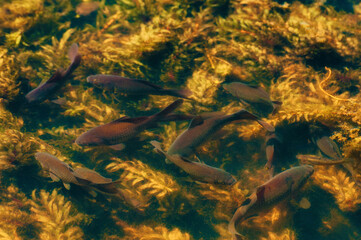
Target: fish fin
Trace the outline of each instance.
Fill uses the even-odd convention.
[[[269,132],[275,132],[275,129],[272,125],[265,121],[261,120],[257,120],[258,123]]]
[[[167,157],[167,155],[163,150],[161,147],[160,142],[153,140],[149,142],[151,143],[149,144],[153,145],[153,146],[157,152],[164,156],[165,157]]]
[[[283,103],[280,101],[271,101],[273,109],[272,113],[270,114],[274,115],[276,112],[277,114],[277,112]]]
[[[148,118],[149,118],[148,116],[144,116],[132,118],[127,116],[124,116],[111,122],[112,123],[126,122],[133,123],[139,123],[144,121]]]
[[[178,99],[172,103],[165,108],[161,111],[150,117],[148,120],[154,120],[154,119],[158,120],[163,118],[172,112],[183,103],[183,101],[182,99]]]
[[[50,173],[50,178],[55,182],[59,182],[60,180],[56,175],[51,172]]]
[[[203,124],[204,121],[202,117],[200,116],[196,116],[196,117],[192,119],[188,128],[190,129],[202,124]]]
[[[251,199],[250,198],[246,198],[248,199],[244,200],[240,206],[244,206],[249,204],[251,201]]]
[[[73,175],[80,185],[89,185],[93,183],[89,180],[83,178],[75,172],[73,172]]]
[[[257,201],[260,201],[258,202],[263,203],[265,201],[264,194],[265,190],[265,186],[261,186],[257,188],[256,191]]]
[[[202,163],[202,162],[199,157],[195,154],[196,162]]]
[[[311,204],[307,198],[303,197],[300,201],[299,203],[299,207],[303,209],[309,209],[311,206]]]
[[[172,96],[180,97],[182,98],[189,99],[189,97],[194,93],[191,90],[187,89],[162,89],[162,92]]]
[[[154,88],[159,90],[163,90],[163,88],[161,86],[157,85],[145,80],[135,79],[131,79],[131,80],[139,82],[143,84]]]
[[[184,162],[193,163],[194,163],[194,162],[187,158],[183,157],[182,157],[178,155],[182,161],[183,159]],[[201,163],[201,162],[198,158],[199,163]]]
[[[51,100],[51,102],[52,102],[59,105],[64,105],[66,103],[66,99],[64,98],[59,98],[57,99]]]
[[[70,47],[68,52],[68,56],[71,62],[73,62],[78,54],[78,45],[77,43],[73,43]]]
[[[47,83],[56,83],[63,79],[62,77],[63,71],[64,70],[58,69],[46,82]]]
[[[124,149],[126,147],[125,144],[121,143],[120,144],[112,145],[108,147],[116,151],[120,151]]]
[[[97,197],[97,192],[93,190],[90,190],[89,193],[93,198]]]
[[[267,169],[270,169],[274,158],[274,145],[270,145],[266,146],[266,151],[267,161],[266,165],[265,165]]]
[[[63,182],[64,187],[68,190],[70,190],[70,184],[68,183]]]

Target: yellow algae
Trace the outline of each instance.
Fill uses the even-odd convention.
[[[268,232],[268,237],[261,237],[260,240],[295,240],[297,239],[296,234],[295,232],[289,229],[286,229],[281,232],[282,233]]]
[[[361,202],[361,196],[359,192],[358,188],[354,181],[343,171],[333,166],[328,167],[317,167],[317,168],[313,176],[315,183],[325,190],[331,193],[335,198],[337,204],[342,211],[346,211],[351,212],[357,211]]]
[[[170,230],[167,228],[163,226],[156,226],[152,227],[150,226],[142,225],[136,227],[128,226],[124,227],[124,232],[125,230],[126,236],[121,239],[130,240],[152,240],[156,239],[163,240],[192,240],[191,236],[187,233],[182,232],[179,228],[174,228]]]
[[[85,214],[75,213],[73,208],[71,202],[65,200],[64,196],[60,195],[56,190],[53,190],[51,194],[41,189],[38,194],[37,194],[35,189],[32,193],[31,209],[32,217],[42,231],[39,235],[40,240],[51,239],[83,239],[84,234],[82,230],[79,226],[81,222],[85,220]]]
[[[19,68],[18,63],[16,60],[15,56],[10,54],[7,49],[0,48],[0,99],[2,99],[2,101],[12,101],[19,93],[19,84],[20,84],[17,79],[18,79],[19,75]]]

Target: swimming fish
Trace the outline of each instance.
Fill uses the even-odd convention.
[[[312,139],[321,151],[324,154],[328,157],[334,159],[338,159],[342,158],[341,152],[340,151],[336,143],[331,139],[327,136],[323,136],[321,137]]]
[[[279,158],[280,154],[281,145],[281,141],[279,137],[277,136],[275,132],[269,132],[266,136],[266,152],[267,162],[265,166],[269,171],[270,172],[270,176],[273,177],[275,169],[275,159]]]
[[[25,97],[28,102],[29,103],[42,102],[50,97],[56,92],[64,85],[67,78],[79,65],[81,61],[81,57],[78,52],[78,45],[75,43],[71,45],[68,54],[68,56],[71,62],[70,66],[65,70],[59,69],[51,76],[49,80],[39,86],[28,93],[27,93]]]
[[[265,212],[270,210],[277,204],[281,202],[291,196],[294,192],[299,190],[305,183],[308,178],[313,174],[314,170],[312,166],[308,165],[303,165],[301,166],[293,167],[276,175],[265,183],[258,187],[256,189],[241,205],[236,211],[229,224],[228,228],[234,240],[240,239],[242,235],[236,231],[236,225],[245,220],[261,212]]]
[[[35,155],[36,160],[38,161],[43,169],[43,170],[48,171],[50,176],[53,181],[57,182],[61,180],[62,181],[65,188],[69,190],[70,188],[70,184],[68,183],[79,184],[89,184],[89,181],[88,181],[75,173],[73,169],[67,164],[56,157],[48,153],[42,152],[37,152]]]
[[[226,125],[234,121],[244,119],[249,119],[258,121],[261,125],[265,126],[263,121],[259,120],[258,117],[252,114],[245,110],[240,111],[230,115],[226,115],[223,113],[219,113],[216,115],[207,118],[200,116],[195,117],[191,122],[187,130],[180,134],[172,144],[167,152],[170,155],[178,154],[183,157],[186,157],[194,153],[195,149],[210,138],[211,136]],[[275,129],[271,126],[273,129],[269,130],[273,130]]]
[[[239,82],[233,82],[231,83],[222,85],[225,90],[229,92],[234,96],[248,103],[256,103],[267,104],[272,106],[274,110],[279,107],[282,103],[283,102],[275,101],[271,101],[270,96],[265,90],[265,89],[259,86],[249,85]]]
[[[99,8],[99,2],[82,2],[76,6],[76,13],[81,16],[87,16],[94,12],[95,11]]]
[[[149,142],[155,147],[156,151],[168,159],[187,173],[195,180],[202,182],[220,184],[231,185],[235,183],[236,179],[229,173],[223,170],[218,168],[212,167],[203,163],[197,162],[193,162],[179,155],[170,155],[163,151],[161,147],[159,142],[153,140],[153,141]]]
[[[114,194],[119,192],[116,186],[116,184],[120,182],[118,181],[112,181],[112,179],[104,177],[95,171],[87,168],[75,168],[74,171],[75,172],[83,179],[87,180],[91,183],[86,186],[90,186],[104,193]]]
[[[92,75],[87,77],[88,82],[101,87],[108,89],[116,89],[128,94],[139,95],[167,95],[179,97],[184,98],[188,98],[193,93],[188,89],[183,89],[179,90],[173,89],[165,89],[148,81],[128,78],[114,75],[105,75],[99,74],[97,75]]]
[[[136,118],[124,117],[120,118],[112,122],[93,128],[86,132],[80,135],[75,141],[78,145],[83,146],[108,146],[117,145],[121,144],[126,141],[136,137],[141,132],[153,126],[158,122],[165,119],[174,110],[183,103],[183,100],[179,99],[171,104],[160,112],[151,116],[143,117],[134,117]]]

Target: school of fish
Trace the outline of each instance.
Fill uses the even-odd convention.
[[[234,176],[220,168],[210,166],[203,162],[196,156],[197,149],[225,126],[243,120],[251,120],[256,121],[267,131],[266,138],[266,160],[265,166],[269,171],[270,179],[256,188],[252,194],[243,202],[235,212],[229,224],[228,229],[234,239],[241,239],[245,238],[236,230],[242,222],[260,213],[264,213],[270,210],[275,206],[292,198],[293,193],[298,192],[314,172],[312,165],[301,165],[282,171],[279,167],[282,154],[282,139],[274,127],[259,117],[243,109],[231,114],[226,114],[221,112],[203,113],[198,116],[172,113],[185,101],[192,101],[192,92],[188,89],[167,89],[144,80],[134,79],[121,76],[97,74],[88,77],[86,81],[97,87],[105,89],[115,89],[128,95],[166,95],[183,98],[175,101],[157,113],[149,116],[130,117],[126,116],[88,130],[75,139],[76,145],[93,147],[102,146],[107,146],[116,150],[121,150],[131,141],[139,137],[143,131],[156,128],[159,122],[191,120],[187,129],[180,134],[167,150],[162,150],[161,143],[154,140],[150,142],[156,152],[166,159],[168,163],[173,164],[185,172],[194,180],[202,183],[232,185],[238,181]],[[93,170],[86,168],[73,168],[53,155],[45,152],[37,152],[34,157],[52,180],[56,182],[61,181],[66,189],[70,189],[71,183],[80,186],[94,196],[98,193],[114,196],[125,201],[130,206],[137,207],[141,202],[127,195],[126,191],[117,186],[122,180],[114,180],[102,176]],[[38,104],[44,101],[53,99],[82,61],[78,46],[75,42],[70,48],[68,55],[71,63],[66,70],[59,69],[45,82],[28,93],[25,98],[28,104]],[[269,99],[270,95],[261,87],[238,82],[223,84],[224,89],[239,100],[247,104],[269,108],[271,112],[275,112],[283,103]],[[335,142],[330,139],[326,133],[321,131],[314,135],[312,141],[322,153],[326,157],[335,163],[338,161],[347,168],[347,161],[342,160],[342,156]],[[306,157],[300,154],[298,158],[309,163],[322,164],[322,160],[314,157]],[[83,12],[79,9],[78,15],[88,14],[98,7],[88,5]],[[191,156],[197,157],[199,161],[192,161]],[[327,165],[327,161],[323,161]]]

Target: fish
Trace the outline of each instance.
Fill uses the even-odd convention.
[[[192,179],[202,182],[209,183],[217,184],[232,185],[236,183],[236,179],[229,173],[221,169],[210,166],[200,162],[193,162],[179,155],[170,155],[163,151],[161,147],[159,142],[153,140],[149,144],[153,145],[156,151],[168,159],[177,166],[190,175]]]
[[[75,43],[71,45],[68,54],[68,56],[71,62],[70,66],[66,70],[60,69],[56,70],[56,72],[45,82],[26,94],[25,98],[28,103],[38,103],[50,98],[53,94],[57,92],[65,83],[65,81],[70,75],[80,64],[81,60],[81,56],[78,52],[78,45]]]
[[[133,95],[167,95],[184,98],[188,99],[192,95],[192,91],[188,89],[165,89],[160,86],[154,84],[150,82],[144,80],[134,79],[113,75],[107,75],[100,74],[96,75],[92,75],[87,77],[87,82],[106,89],[116,89],[122,92]]]
[[[194,153],[196,148],[208,140],[212,135],[220,130],[226,125],[234,121],[244,119],[249,119],[258,121],[263,127],[265,122],[258,119],[258,117],[252,114],[245,110],[241,110],[237,112],[229,115],[219,112],[216,114],[211,114],[210,117],[197,116],[191,121],[187,130],[186,130],[177,137],[170,147],[167,152],[170,155],[178,154],[183,157],[187,157],[193,153]],[[274,130],[273,126],[270,130]]]
[[[80,16],[87,16],[94,12],[95,11],[99,8],[99,2],[82,2],[76,6],[76,13]]]
[[[79,136],[74,142],[80,146],[116,146],[131,139],[136,137],[138,135],[143,131],[154,126],[158,122],[165,119],[168,115],[183,103],[183,99],[178,99],[164,109],[158,113],[151,116],[130,118],[126,116],[109,123],[95,127],[84,133]]]
[[[37,152],[35,155],[35,159],[39,162],[43,170],[49,172],[49,175],[51,179],[55,182],[62,181],[65,188],[69,190],[70,188],[70,183],[81,185],[79,184],[89,184],[90,182],[85,179],[84,179],[76,173],[74,171],[70,166],[56,157],[48,153],[44,152]]]
[[[301,166],[293,167],[276,175],[265,183],[258,187],[256,189],[241,205],[236,211],[233,216],[229,223],[228,228],[229,232],[231,233],[234,240],[241,239],[242,236],[236,229],[237,224],[253,216],[257,215],[262,212],[266,212],[272,209],[276,205],[288,199],[292,194],[300,189],[306,182],[309,177],[313,174],[314,170],[312,166],[308,165],[303,165]]]
[[[81,168],[75,168],[74,171],[75,172],[83,179],[89,180],[90,184],[85,185],[92,187],[101,192],[106,193],[113,194],[118,193],[118,189],[115,185],[120,182],[120,180],[116,181],[113,181],[112,179],[104,177],[97,172],[93,170],[83,167]]]
[[[247,103],[257,103],[266,104],[272,106],[274,111],[282,105],[282,102],[278,101],[273,101],[270,99],[270,95],[265,91],[265,89],[259,86],[245,84],[240,82],[233,82],[231,83],[222,85],[223,88],[234,96],[239,98]]]
[[[323,154],[332,159],[338,159],[342,158],[341,152],[340,151],[336,143],[331,139],[327,136],[323,136],[318,138],[313,139],[315,143]]]
[[[272,177],[273,177],[275,170],[275,159],[279,158],[280,154],[281,144],[282,144],[280,139],[277,135],[276,132],[269,132],[266,136],[266,154],[267,162],[265,165],[265,167],[269,170],[271,178]]]

